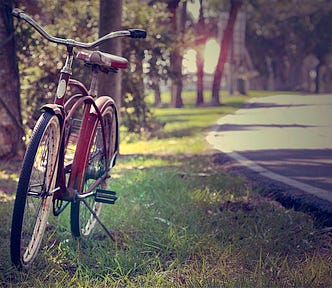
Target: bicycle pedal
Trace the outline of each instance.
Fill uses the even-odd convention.
[[[109,190],[97,189],[96,192],[95,197],[95,201],[98,202],[109,204],[114,204],[117,199],[116,192],[114,191]]]

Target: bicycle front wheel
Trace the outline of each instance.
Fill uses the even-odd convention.
[[[60,142],[60,125],[58,117],[47,112],[42,114],[37,123],[34,130],[24,158],[17,188],[13,211],[11,231],[10,247],[11,259],[14,265],[20,268],[28,267],[35,258],[40,247],[52,204],[52,199],[57,173],[57,158]]]
[[[102,113],[102,118],[104,129],[103,131],[99,120],[95,131],[90,131],[93,138],[91,147],[89,151],[88,161],[83,174],[84,182],[82,194],[84,194],[95,182],[99,178],[105,173],[109,171],[110,167],[114,165],[115,154],[117,149],[117,125],[116,109],[110,104]],[[102,203],[98,202],[95,202],[95,196],[90,197],[85,199],[86,204],[81,201],[76,201],[71,204],[71,228],[72,232],[75,237],[88,236],[94,228],[97,222],[94,213],[99,217],[101,213]],[[93,190],[100,189],[107,189],[107,182],[105,180]],[[88,205],[92,210],[92,211],[86,206]]]

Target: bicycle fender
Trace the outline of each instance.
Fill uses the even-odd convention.
[[[43,105],[41,108],[42,111],[47,111],[55,115],[62,115],[62,111],[60,107],[56,104],[45,104],[47,105]]]
[[[106,106],[111,105],[117,110],[115,102],[111,97],[107,96],[102,96],[96,99],[96,106],[99,107],[100,111],[102,111]],[[91,113],[96,114],[96,111],[93,107],[91,110]]]

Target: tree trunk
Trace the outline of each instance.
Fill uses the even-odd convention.
[[[150,86],[153,91],[154,91],[154,95],[155,99],[154,104],[155,107],[161,107],[162,103],[161,96],[160,85],[159,83],[161,80],[157,71],[158,71],[157,64],[158,57],[155,56],[151,58],[150,63],[151,69],[150,78],[151,83]]]
[[[199,20],[198,21],[196,28],[196,55],[197,77],[197,93],[196,106],[199,106],[204,104],[204,49],[206,40],[205,31],[205,21],[203,13],[203,8],[202,1],[204,0],[200,0]]]
[[[196,49],[196,53],[197,77],[197,91],[196,106],[200,106],[204,104],[204,63],[203,52],[204,46],[202,45]]]
[[[0,74],[0,113],[1,117],[0,126],[0,158],[5,158],[17,156],[22,157],[24,150],[24,143],[23,141],[24,131],[22,123],[20,104],[20,90],[18,66],[16,60],[16,51],[14,37],[13,17],[11,16],[12,2],[8,0],[0,0],[0,61],[1,65]]]
[[[178,43],[171,53],[170,58],[170,69],[172,74],[171,89],[171,107],[175,108],[179,108],[183,107],[182,96],[181,98],[183,82],[182,81],[182,56],[180,52],[179,44]],[[171,24],[173,28],[175,35],[180,34],[180,39],[181,39],[184,28],[185,19],[183,19],[184,11],[186,14],[186,2],[182,3],[182,8],[179,26],[177,19],[177,8],[180,1],[179,0],[175,0],[168,3],[168,7],[171,13]]]
[[[221,48],[219,56],[217,65],[215,70],[212,88],[212,94],[211,105],[216,106],[220,105],[219,93],[220,89],[221,83],[224,67],[227,57],[228,49],[232,39],[235,21],[236,21],[237,14],[239,10],[242,5],[242,1],[238,0],[231,0],[231,6],[228,21],[220,44]]]
[[[173,77],[171,85],[171,107],[175,108],[179,108],[183,107],[183,103],[181,93],[182,95],[182,89],[183,85],[182,80],[182,71],[181,73],[182,65],[182,56],[181,56],[178,48],[176,48],[171,54],[170,58]]]
[[[100,0],[99,15],[100,15],[99,24],[99,37],[104,36],[110,32],[118,30],[121,28],[122,18],[122,0]],[[99,78],[99,95],[108,95],[114,98],[114,99],[119,109],[120,108],[121,102],[121,72],[117,73],[113,73],[109,74],[100,73]],[[121,43],[120,39],[114,39],[106,42],[100,47],[102,51],[117,55],[121,55]]]
[[[154,106],[156,107],[160,107],[162,106],[161,93],[159,83],[154,83],[153,88],[155,99]]]
[[[320,93],[320,87],[321,89],[320,85],[321,81],[320,82],[321,76],[321,69],[323,65],[321,59],[320,59],[319,63],[316,67],[316,71],[315,86],[315,93],[318,94]]]

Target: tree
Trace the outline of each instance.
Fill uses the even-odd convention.
[[[212,92],[211,105],[216,106],[220,104],[219,94],[224,67],[227,57],[228,49],[231,43],[235,21],[236,21],[237,14],[242,5],[242,0],[231,0],[231,6],[228,21],[221,41],[221,45],[220,53],[215,71],[213,81],[212,88]]]
[[[169,23],[169,18],[170,16],[168,12],[167,4],[157,1],[154,3],[150,3],[147,12],[150,11],[148,30],[148,36],[144,43],[148,43],[145,52],[145,59],[147,66],[147,77],[148,81],[146,83],[148,88],[151,88],[154,93],[155,98],[154,105],[156,107],[160,107],[162,103],[160,86],[162,82],[166,83],[169,78],[170,65],[169,61],[170,53],[173,49],[174,43],[173,31]],[[150,16],[154,14],[154,17]]]
[[[320,45],[326,52],[331,42],[327,39],[331,36],[329,23],[319,24],[331,18],[332,5],[332,1],[318,0],[314,1],[308,0],[302,0],[300,7],[296,1],[281,1],[259,0],[261,1],[249,0],[246,5],[247,25],[247,32],[246,43],[254,65],[259,72],[260,76],[256,78],[257,89],[268,88],[269,79],[274,84],[272,88],[280,90],[302,89],[303,85],[301,77],[301,72],[303,61],[307,56],[314,55],[320,59]],[[320,77],[316,77],[317,84]]]
[[[128,70],[123,72],[123,78],[122,117],[122,122],[130,132],[150,134],[161,127],[159,122],[154,117],[145,99],[146,94],[145,89],[146,86],[157,90],[158,81],[165,78],[165,62],[169,63],[166,58],[170,51],[169,46],[171,46],[169,25],[165,24],[170,22],[166,4],[157,2],[152,4],[141,1],[124,0],[123,19],[123,25],[126,27],[133,27],[147,30],[147,39],[138,39],[131,41],[123,41],[123,55],[129,59],[130,66]],[[158,74],[163,76],[158,78]]]
[[[0,111],[1,115],[0,128],[0,158],[18,156],[23,156],[24,146],[23,140],[24,130],[22,127],[22,123],[19,92],[19,79],[18,66],[16,60],[13,20],[11,14],[12,6],[12,2],[8,0],[1,0],[0,5],[0,61],[1,65],[0,74]]]
[[[184,20],[184,13],[186,13],[186,2],[181,3],[183,4],[181,13],[180,24],[177,16],[178,7],[180,0],[172,0],[168,2],[168,8],[171,14],[171,24],[173,32],[177,38],[177,43],[170,55],[170,61],[171,83],[171,106],[175,108],[181,108],[183,105],[182,98],[181,96],[183,83],[182,80],[182,57],[180,49],[180,45],[181,39],[183,35]]]
[[[122,18],[122,0],[100,0],[99,13],[99,38],[110,32],[118,30],[121,28]],[[111,95],[115,100],[119,108],[121,104],[121,71],[120,73],[109,75],[101,73],[99,76],[99,95]],[[121,43],[120,39],[115,39],[104,43],[101,47],[102,51],[117,55],[121,55]]]
[[[315,92],[318,93],[320,92],[320,87],[321,69],[325,64],[326,66],[326,56],[330,53],[332,52],[332,35],[330,30],[326,30],[326,27],[332,27],[332,12],[329,12],[322,16],[315,27],[316,29],[316,34],[319,40],[317,43],[314,48],[315,55],[316,55],[319,61],[319,63],[316,68],[316,83]],[[328,84],[331,85],[331,83]]]
[[[203,0],[199,0],[200,4],[199,15],[198,23],[196,25],[196,39],[195,43],[196,49],[195,47],[196,53],[197,75],[197,91],[196,106],[200,106],[200,105],[204,104],[204,97],[203,93],[204,89],[203,81],[204,75],[204,49],[206,41],[205,21],[203,13]]]

